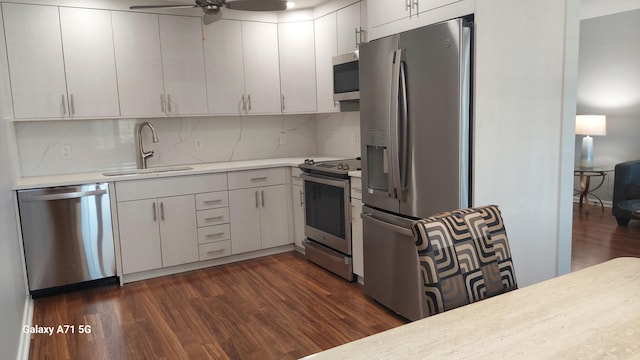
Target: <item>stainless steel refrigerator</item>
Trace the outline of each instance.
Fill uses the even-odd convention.
[[[446,211],[470,206],[471,170],[471,121],[472,37],[472,22],[466,18],[435,24],[362,44],[360,48],[360,93],[363,197],[364,265],[364,292],[379,302],[410,320],[422,318],[426,313],[422,297],[420,271],[410,226],[414,220]]]

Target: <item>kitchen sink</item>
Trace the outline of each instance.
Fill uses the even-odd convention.
[[[116,170],[102,173],[103,176],[115,176],[132,175],[147,174],[167,172],[178,171],[192,170],[194,168],[187,166],[171,166],[169,167],[159,167],[143,169],[128,169]]]

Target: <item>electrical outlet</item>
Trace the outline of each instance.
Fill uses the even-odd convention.
[[[280,145],[286,144],[287,141],[286,136],[286,132],[281,132],[279,138],[279,144],[282,144]]]
[[[352,145],[356,145],[357,143],[357,133],[353,132],[352,134],[351,132],[351,141]]]
[[[203,151],[203,147],[202,140],[197,138],[195,139],[194,140],[194,145],[195,151]]]
[[[60,149],[60,153],[61,157],[63,160],[67,160],[72,158],[72,149],[71,145],[67,144],[63,144],[65,145],[61,145]]]

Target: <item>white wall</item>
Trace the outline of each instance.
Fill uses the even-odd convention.
[[[474,205],[491,203],[499,205],[503,213],[513,255],[518,283],[523,286],[544,280],[569,271],[570,267],[572,174],[575,108],[575,89],[577,61],[578,17],[578,0],[536,0],[482,0],[476,2],[476,51]]]
[[[640,159],[640,9],[617,14],[582,20],[580,26],[580,41],[577,114],[607,114],[607,135],[594,137],[594,164],[599,165],[613,165],[624,161]],[[614,178],[612,173],[607,178],[605,184],[596,193],[601,199],[610,201],[612,199]],[[579,161],[582,136],[576,136],[575,141],[576,156],[575,161]]]
[[[26,293],[24,282],[17,229],[13,193],[12,189],[13,181],[7,141],[0,141],[0,320],[0,351],[5,359],[15,359],[19,349],[23,314],[25,310]],[[0,139],[7,139],[7,118],[12,112],[4,39],[4,31],[0,20]]]

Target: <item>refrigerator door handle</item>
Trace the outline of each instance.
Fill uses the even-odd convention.
[[[413,237],[413,233],[411,229],[406,228],[385,222],[376,218],[370,213],[362,213],[361,218],[366,222],[368,221],[394,232],[403,235]]]
[[[400,126],[399,133],[399,137],[397,141],[398,147],[398,184],[400,187],[398,197],[403,200],[405,192],[408,188],[407,181],[408,174],[406,172],[408,169],[408,106],[407,89],[406,66],[406,62],[401,59],[400,64],[400,96],[401,118],[398,125]]]
[[[391,67],[390,111],[389,117],[390,130],[389,128],[390,142],[389,173],[390,177],[389,186],[389,195],[391,198],[398,199],[399,195],[398,187],[401,183],[400,178],[399,159],[400,155],[399,148],[399,115],[400,99],[399,100],[400,87],[402,49],[394,50],[390,55]]]

